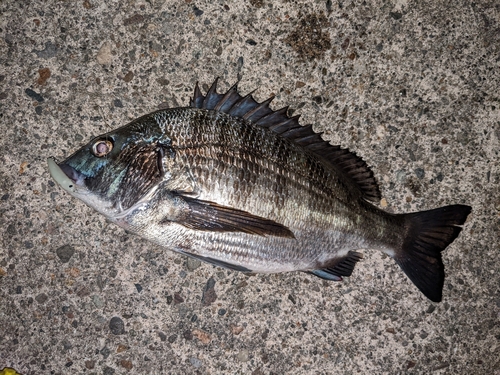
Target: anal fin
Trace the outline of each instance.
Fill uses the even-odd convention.
[[[331,281],[342,281],[342,275],[347,277],[351,275],[357,262],[363,258],[363,256],[361,253],[353,251],[349,251],[347,255],[343,257],[336,259],[332,262],[327,267],[320,269],[309,271],[307,272],[323,279]]]

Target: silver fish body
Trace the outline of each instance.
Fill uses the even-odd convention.
[[[455,205],[412,214],[394,215],[379,209],[369,202],[381,198],[373,174],[362,160],[347,150],[328,144],[308,126],[300,126],[296,117],[288,118],[285,110],[271,111],[268,100],[258,104],[251,96],[241,97],[234,86],[226,94],[217,94],[215,84],[204,97],[197,87],[190,107],[161,110],[142,117],[121,128],[96,138],[59,165],[49,158],[49,167],[54,178],[63,188],[95,209],[120,226],[166,248],[221,266],[239,271],[268,273],[292,271],[307,271],[327,280],[337,280],[350,275],[361,255],[357,250],[367,248],[378,249],[393,257],[409,277],[426,296],[435,301],[441,300],[444,272],[440,253],[457,237],[470,210],[469,206]]]

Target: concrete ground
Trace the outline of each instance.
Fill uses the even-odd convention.
[[[11,367],[25,374],[500,374],[499,228],[500,224],[500,7],[498,1],[424,1],[286,1],[252,0],[245,2],[178,1],[6,0],[0,2],[0,340],[0,368]],[[381,204],[390,212],[408,212],[461,202],[474,208],[459,238],[443,253],[447,275],[442,303],[433,303],[422,296],[390,258],[369,249],[351,277],[338,284],[300,273],[247,276],[190,260],[128,234],[61,190],[48,175],[46,157],[66,157],[90,138],[158,108],[186,105],[197,80],[204,89],[219,75],[223,89],[240,79],[241,92],[255,91],[259,101],[276,94],[273,108],[289,105],[334,144],[350,148],[372,165],[385,199]]]

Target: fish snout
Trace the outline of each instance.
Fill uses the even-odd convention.
[[[47,160],[49,167],[49,171],[53,179],[65,190],[70,193],[74,193],[78,187],[82,187],[83,185],[84,176],[68,164],[57,164],[53,158],[48,158]]]

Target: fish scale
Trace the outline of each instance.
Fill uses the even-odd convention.
[[[232,270],[269,273],[292,271],[303,271],[327,280],[338,281],[344,276],[350,276],[362,256],[359,250],[368,248],[380,250],[392,257],[417,287],[432,301],[441,301],[444,281],[444,269],[441,252],[458,236],[472,207],[464,205],[451,205],[427,211],[397,215],[386,212],[373,205],[381,196],[373,173],[364,161],[352,152],[324,141],[311,125],[300,126],[298,116],[288,117],[286,107],[274,112],[269,106],[272,99],[259,103],[251,95],[241,96],[234,85],[224,94],[217,93],[217,80],[204,96],[197,85],[189,107],[162,110],[143,116],[120,128],[97,137],[59,164],[49,157],[49,169],[56,182],[69,193],[92,207],[118,225],[168,249]]]
[[[201,199],[212,201],[219,201],[224,198],[224,204],[237,206],[244,210],[253,210],[257,215],[264,216],[272,214],[266,206],[260,204],[254,207],[243,204],[240,198],[244,197],[252,204],[255,200],[248,197],[255,195],[265,202],[265,197],[284,196],[292,196],[303,192],[302,196],[308,203],[309,212],[321,210],[326,206],[330,208],[333,202],[324,202],[333,191],[326,186],[327,179],[318,172],[324,172],[318,168],[315,173],[309,173],[305,176],[304,170],[308,170],[303,162],[299,164],[299,157],[287,152],[290,161],[287,169],[284,162],[285,158],[281,155],[271,152],[267,152],[268,159],[247,156],[243,148],[253,149],[254,145],[246,143],[246,139],[235,135],[231,142],[227,139],[230,148],[239,149],[238,156],[233,156],[234,163],[229,163],[229,159],[218,153],[207,153],[200,150],[207,148],[213,150],[209,144],[210,137],[201,136],[197,146],[193,144],[194,140],[190,139],[191,144],[184,147],[182,138],[173,140],[173,144],[177,145],[178,149],[183,150],[189,147],[190,155],[195,154],[195,158],[185,156],[180,151],[178,157],[185,159],[180,163],[188,165],[190,169],[211,164],[209,159],[218,164],[209,169],[208,181],[218,184],[225,192],[224,197],[219,197],[217,189],[203,189]],[[244,177],[239,179],[239,189],[235,190],[226,182],[228,178],[233,178],[240,171],[244,172]],[[262,130],[260,143],[255,139],[254,143],[260,144],[261,150],[265,150],[268,142],[266,135]],[[265,164],[271,163],[276,166],[275,160],[279,160],[282,164],[272,170],[264,168]],[[203,119],[197,115],[196,124],[211,124],[210,119]],[[224,163],[231,166],[235,170],[228,171],[221,167]],[[273,147],[272,151],[286,150],[284,147],[277,148]],[[185,119],[189,123],[196,123],[189,119]],[[214,131],[211,129],[204,129],[208,131]],[[273,217],[275,221],[279,217]],[[312,190],[308,188],[314,186]],[[348,197],[344,197],[347,202]]]
[[[206,133],[199,133],[199,139],[188,139],[189,144],[185,146],[183,134],[190,131],[184,128],[180,138],[171,133],[173,142],[179,150],[179,157],[183,157],[182,150],[190,149],[189,156],[181,161],[193,168],[209,163],[206,159],[211,159],[215,162],[228,164],[244,171],[247,176],[252,176],[250,180],[248,178],[238,179],[247,182],[246,186],[250,188],[256,187],[274,193],[296,183],[298,189],[303,190],[313,186],[316,188],[310,194],[315,193],[326,198],[329,194],[341,193],[345,191],[329,189],[328,183],[334,181],[328,181],[324,169],[319,164],[307,163],[310,159],[303,157],[299,152],[293,153],[287,148],[283,146],[285,140],[276,137],[275,147],[270,148],[269,134],[264,133],[262,128],[260,132],[253,132],[252,138],[245,137],[245,133],[235,134],[233,138],[226,138],[226,145],[222,146],[219,141],[215,145],[210,143],[214,139],[209,135],[215,130],[208,127],[212,122],[210,117],[204,118],[198,114],[192,118],[185,118],[186,123],[193,123],[204,129]],[[230,163],[225,154],[213,150],[217,147],[221,147],[227,153],[229,148],[237,150],[236,155],[232,155],[234,162]],[[234,172],[228,173],[222,168],[211,168],[215,178],[222,178],[228,175],[234,176]],[[273,181],[273,185],[251,183],[251,181],[264,176]],[[269,163],[273,164],[274,169],[264,168]],[[178,112],[172,112],[172,117],[180,116]],[[343,194],[344,201],[349,201],[347,194]],[[260,155],[253,152],[258,146]],[[206,148],[210,149],[210,154],[202,151]],[[260,133],[260,139],[256,139],[256,133]],[[211,112],[205,112],[205,116],[210,116]],[[310,207],[314,210],[320,209],[320,207]],[[188,114],[194,113],[190,109]],[[337,194],[337,198],[341,198],[340,194]],[[194,161],[190,158],[195,155]],[[225,129],[218,130],[223,133]],[[246,194],[252,193],[247,190]],[[208,188],[205,192],[209,192]]]

